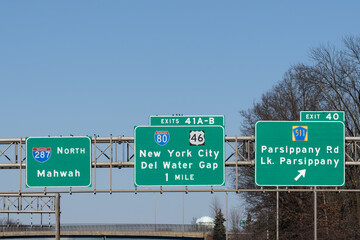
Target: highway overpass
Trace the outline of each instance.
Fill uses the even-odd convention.
[[[148,240],[155,239],[170,239],[175,240],[186,239],[195,240],[206,239],[212,229],[204,226],[190,225],[166,224],[100,224],[93,224],[81,225],[77,224],[73,225],[61,225],[61,239],[69,239],[73,240],[82,239],[100,240],[101,239],[120,239],[125,240],[130,239],[134,240],[144,239]],[[51,226],[30,226],[24,225],[16,226],[8,226],[0,226],[0,239],[10,239],[14,240],[19,239],[54,239],[55,233],[55,228]]]

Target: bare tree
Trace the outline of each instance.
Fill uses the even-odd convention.
[[[298,68],[291,68],[284,76],[282,80],[275,85],[271,90],[263,94],[260,101],[254,104],[252,108],[246,111],[240,112],[244,120],[242,126],[243,134],[250,135],[254,135],[254,130],[255,122],[259,120],[299,120],[299,112],[306,110],[322,110],[324,106],[324,96],[320,89],[316,88],[313,84],[303,81],[298,77],[303,73],[299,73]],[[306,193],[294,193],[292,194],[280,194],[282,218],[282,226],[283,231],[282,236],[291,237],[292,239],[295,234],[304,239],[312,236],[312,231],[309,227],[309,222],[312,222],[312,217],[308,211],[313,208],[307,204],[310,194]],[[267,192],[263,193],[246,192],[242,194],[247,203],[249,213],[253,216],[254,221],[246,227],[247,231],[253,232],[253,239],[275,238],[275,218],[276,194]],[[246,188],[255,188],[254,181],[254,167],[245,168],[241,167],[238,172],[239,186]],[[301,223],[295,222],[301,218]]]
[[[349,36],[344,38],[344,48],[340,50],[330,45],[317,47],[311,51],[311,57],[315,64],[311,66],[298,65],[297,70],[302,73],[301,80],[321,90],[324,97],[324,105],[326,105],[328,110],[344,111],[346,118],[345,124],[347,136],[360,136],[360,37]],[[360,193],[354,193],[350,199],[347,194],[336,195],[329,193],[322,195],[322,200],[324,207],[325,224],[323,224],[326,232],[330,234],[332,227],[329,220],[332,216],[327,213],[336,213],[335,209],[341,213],[346,212],[342,219],[343,225],[338,228],[345,230],[343,226],[354,226],[354,222],[358,226],[353,230],[349,230],[343,231],[353,235],[345,235],[345,237],[359,238],[360,234],[359,230],[360,224]],[[360,172],[358,167],[348,166],[346,172],[346,186],[350,188],[360,188]],[[355,158],[358,156],[353,156],[348,152],[349,156]],[[338,203],[338,205],[333,204]]]
[[[232,208],[230,212],[230,216],[229,220],[230,230],[231,232],[236,233],[240,232],[240,226],[241,214],[238,209],[234,208]]]
[[[216,196],[214,196],[210,204],[210,207],[211,217],[215,218],[215,217],[218,213],[218,212],[221,208],[221,204],[219,200]]]
[[[351,136],[360,136],[360,38],[352,37],[346,37],[344,40],[345,48],[341,50],[329,45],[313,49],[311,53],[312,65],[299,64],[290,68],[281,81],[276,84],[271,90],[263,94],[260,101],[255,103],[252,108],[240,112],[243,118],[242,127],[242,135],[254,135],[254,125],[257,120],[299,120],[299,111],[311,111],[345,111],[346,119],[346,135]],[[318,195],[318,232],[324,239],[358,239],[360,235],[360,194],[324,193]],[[309,193],[280,193],[280,219],[281,239],[307,239],[312,237],[313,211],[313,195]],[[253,220],[246,228],[249,233],[253,232],[252,239],[274,238],[275,218],[275,195],[267,192],[263,193],[246,192],[242,194],[247,203],[247,209]],[[254,188],[254,167],[241,167],[238,172],[239,186],[246,188]],[[346,169],[346,186],[350,188],[360,188],[360,173],[358,167],[353,166]]]
[[[345,111],[346,115],[346,122],[347,134],[350,136],[356,136],[360,135],[360,50],[360,38],[350,37],[346,37],[344,40],[345,47],[343,50],[339,50],[330,45],[326,46],[322,46],[315,48],[311,51],[311,57],[314,62],[313,66],[298,65],[297,70],[303,74],[300,78],[305,82],[319,89],[323,94],[328,110]]]

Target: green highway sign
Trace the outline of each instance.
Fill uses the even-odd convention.
[[[152,126],[204,126],[211,125],[215,126],[216,125],[225,127],[224,116],[222,115],[197,115],[177,116],[173,116],[167,115],[169,116],[150,116],[149,119],[149,125]]]
[[[274,121],[258,121],[255,126],[255,184],[259,186],[344,186],[345,182],[345,135],[343,122],[308,122],[294,121],[290,122]]]
[[[240,220],[239,225],[241,227],[245,227],[246,225],[246,220]]]
[[[91,176],[92,170],[91,137],[30,137],[26,139],[26,187],[65,187],[78,186],[87,187],[91,186],[92,174]]]
[[[342,111],[301,111],[300,114],[300,121],[340,121],[344,123],[345,123],[345,113]]]
[[[134,182],[136,186],[184,186],[215,185],[221,185],[225,184],[225,162],[224,139],[224,128],[221,126],[137,126],[134,132],[134,154],[135,158],[134,175]]]

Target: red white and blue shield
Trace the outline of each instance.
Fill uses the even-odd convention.
[[[33,148],[32,153],[34,159],[41,163],[46,161],[49,160],[49,159],[51,155],[51,148]]]
[[[156,131],[155,134],[155,141],[158,145],[163,146],[168,143],[169,139],[170,139],[170,135],[168,131]]]

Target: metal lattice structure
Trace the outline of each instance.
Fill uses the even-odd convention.
[[[103,137],[93,136],[92,139],[93,158],[92,162],[93,172],[93,186],[90,188],[74,189],[70,188],[52,189],[43,188],[39,190],[27,189],[23,187],[25,184],[23,178],[24,170],[26,167],[25,138],[0,139],[0,169],[13,169],[18,171],[19,175],[19,186],[17,191],[0,191],[3,194],[37,194],[60,193],[110,193],[164,192],[230,192],[253,191],[289,191],[287,187],[276,189],[269,187],[258,188],[254,186],[254,189],[243,189],[238,187],[238,167],[253,166],[255,165],[254,137],[225,137],[227,152],[225,167],[235,167],[236,175],[236,183],[234,188],[209,187],[201,189],[197,188],[191,189],[187,187],[180,189],[164,189],[163,187],[151,189],[143,189],[135,187],[132,189],[122,189],[114,188],[113,183],[113,173],[124,168],[134,168],[134,138],[121,136],[115,137]],[[360,165],[360,158],[359,154],[360,148],[360,137],[346,137],[346,166]],[[108,169],[109,173],[109,185],[107,189],[97,189],[97,173],[98,169]],[[357,189],[345,189],[344,188],[326,188],[325,191],[360,191]],[[313,191],[313,187],[299,187],[297,188],[292,188],[291,191]],[[321,187],[316,190],[321,192]]]
[[[49,228],[50,226],[50,214],[55,214],[57,219],[56,228],[56,238],[60,240],[60,210],[59,205],[60,193],[70,194],[75,193],[128,193],[149,192],[212,192],[233,192],[237,193],[244,192],[276,192],[277,198],[277,240],[279,232],[279,222],[278,218],[279,204],[279,192],[287,192],[310,191],[314,193],[314,237],[316,240],[317,232],[317,209],[316,194],[321,191],[328,192],[334,191],[341,192],[360,192],[360,189],[348,189],[345,187],[290,187],[255,187],[251,189],[240,188],[238,179],[240,167],[253,167],[255,164],[255,139],[253,136],[249,137],[225,137],[227,152],[225,166],[235,168],[235,185],[231,188],[218,187],[196,188],[169,188],[164,189],[160,185],[160,188],[144,189],[135,187],[132,189],[116,188],[113,184],[113,174],[124,168],[134,168],[134,138],[121,136],[115,137],[102,137],[94,136],[92,139],[92,147],[93,187],[89,188],[74,189],[70,188],[41,188],[37,190],[23,188],[24,182],[23,177],[26,166],[25,142],[25,138],[4,139],[0,139],[0,169],[13,172],[18,171],[19,175],[19,186],[17,190],[0,191],[0,199],[3,203],[0,212],[9,216],[10,214],[31,213],[49,214]],[[360,137],[347,137],[345,141],[345,165],[348,167],[360,165]],[[109,173],[109,186],[105,189],[97,189],[97,172],[100,169],[108,169]],[[57,193],[57,196],[47,195]],[[56,196],[56,204],[54,199]]]
[[[19,195],[0,195],[0,201],[1,205],[0,209],[0,213],[55,213],[55,195],[27,195],[23,196]]]
[[[15,225],[10,220],[10,214],[16,214],[17,216],[16,227],[20,227],[19,214],[31,214],[31,227],[33,222],[33,214],[41,214],[41,227],[42,225],[42,214],[49,214],[49,227],[50,225],[50,215],[56,213],[56,196],[54,195],[6,195],[0,194],[0,214],[3,214],[7,216],[7,220],[1,224],[4,226],[9,227]]]

